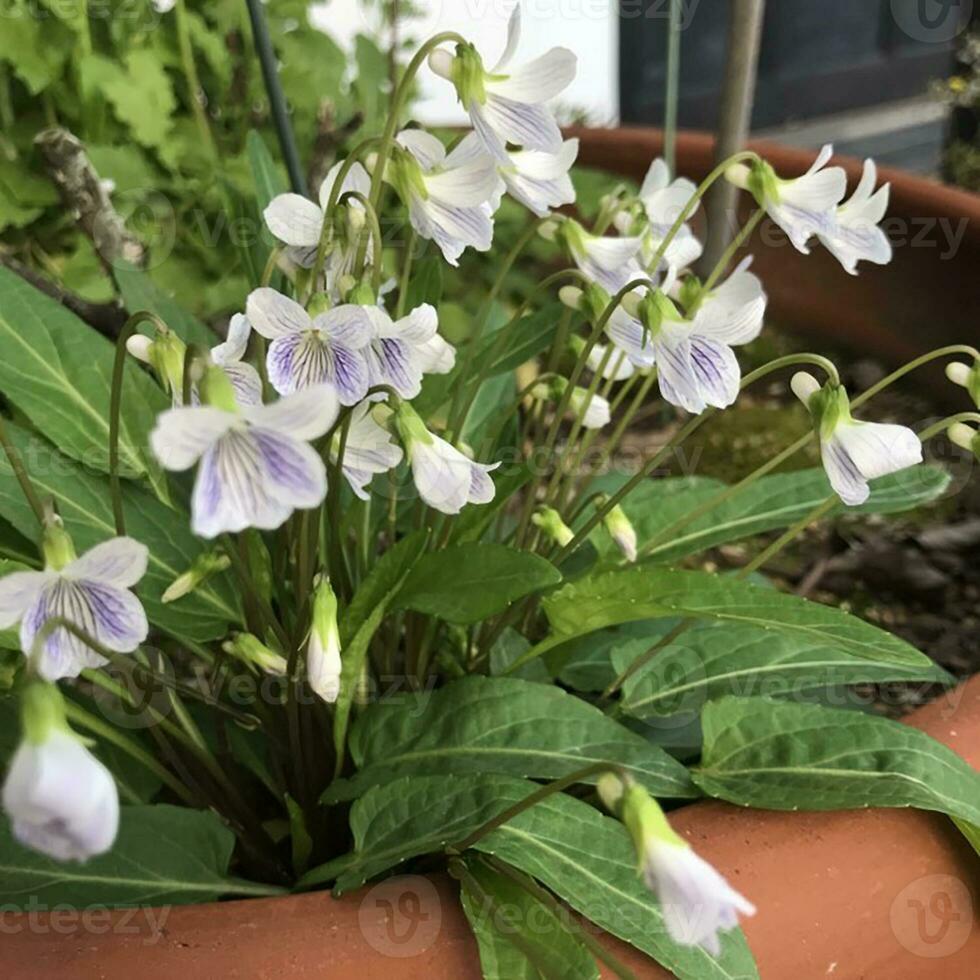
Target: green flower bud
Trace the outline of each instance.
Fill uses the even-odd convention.
[[[46,516],[42,537],[41,549],[46,569],[56,571],[60,570],[76,559],[77,555],[71,537],[64,528],[63,522],[57,514],[51,513]]]
[[[574,533],[563,521],[558,512],[550,507],[541,507],[531,518],[533,523],[538,527],[552,540],[561,547],[567,546],[574,539]]]
[[[238,411],[237,402],[232,384],[224,370],[212,364],[208,364],[198,387],[199,392],[202,403],[225,411],[234,413]]]
[[[254,635],[247,633],[238,633],[222,644],[222,649],[229,655],[234,657],[253,669],[276,676],[286,676],[288,665],[286,658],[264,644]]]
[[[177,577],[165,591],[161,598],[163,603],[172,602],[189,594],[198,588],[210,577],[226,570],[230,565],[230,558],[220,550],[201,553],[194,561],[189,569]]]
[[[960,362],[953,362],[946,367],[946,374],[950,381],[959,386],[966,388],[975,405],[980,409],[980,361],[974,361],[973,365],[969,366]]]

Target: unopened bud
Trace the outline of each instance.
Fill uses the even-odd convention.
[[[980,461],[980,430],[963,423],[954,423],[947,431],[948,437],[952,443],[974,454]]]
[[[560,515],[555,509],[548,507],[541,507],[532,517],[532,523],[539,528],[550,538],[561,547],[567,546],[574,538],[574,533],[563,521]]]
[[[946,374],[950,381],[959,386],[966,388],[977,407],[980,408],[980,361],[975,361],[973,365],[969,366],[960,362],[954,362],[949,364],[946,369]]]
[[[327,703],[334,703],[339,696],[342,670],[341,647],[337,618],[338,604],[336,596],[327,578],[320,578],[315,587],[310,635],[307,651],[307,678],[312,690]]]
[[[248,666],[262,672],[276,676],[285,676],[288,669],[288,664],[285,657],[269,648],[253,635],[248,633],[238,633],[222,644],[222,649],[229,655],[238,659]]]
[[[560,288],[559,293],[559,298],[563,305],[572,310],[579,310],[583,295],[582,289],[576,286],[570,285],[565,285]]]
[[[620,505],[615,505],[603,518],[603,523],[613,540],[620,549],[627,560],[631,563],[637,561],[637,537],[635,529]],[[598,505],[604,507],[604,501]]]
[[[163,603],[172,602],[189,594],[198,588],[210,577],[226,570],[230,565],[230,559],[224,552],[203,552],[194,561],[189,569],[177,577],[165,591],[161,598]]]

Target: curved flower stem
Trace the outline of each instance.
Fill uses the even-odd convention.
[[[282,254],[283,250],[281,246],[274,246],[271,250],[262,274],[260,285],[263,287],[268,287],[276,270],[279,258]]]
[[[953,425],[959,423],[971,423],[980,425],[980,413],[976,412],[963,412],[948,417],[939,421],[928,427],[919,434],[920,440],[924,442],[945,431]]]
[[[343,161],[333,183],[327,203],[323,210],[323,220],[315,258],[310,278],[311,290],[315,289],[323,270],[328,247],[333,236],[334,215],[347,177],[356,162],[379,143],[379,137],[370,137],[357,144]]]
[[[688,513],[679,518],[658,533],[641,550],[640,557],[650,556],[662,542],[672,540],[676,534],[707,513],[726,502],[762,477],[767,475],[810,443],[816,436],[811,432],[801,437],[770,460],[738,482],[726,488]],[[851,403],[852,409],[860,407],[876,395],[917,368],[939,358],[961,354],[974,357],[980,356],[975,348],[968,345],[950,345],[925,354],[898,369],[853,399]]]
[[[398,297],[395,314],[395,320],[399,319],[405,315],[411,276],[415,255],[414,255],[418,242],[418,235],[414,228],[409,225],[409,232],[405,247],[405,253],[399,285]]]
[[[462,840],[446,847],[446,852],[452,855],[458,855],[463,853],[475,844],[522,813],[548,798],[592,776],[605,772],[618,770],[619,766],[611,761],[592,764],[544,785],[486,822]]]
[[[755,211],[737,235],[728,246],[713,270],[704,284],[691,308],[687,313],[688,318],[692,318],[699,308],[704,298],[709,294],[732,261],[734,257],[751,236],[765,215],[765,210],[760,208]]]
[[[479,344],[483,337],[493,304],[500,292],[513,266],[540,227],[543,219],[537,219],[529,224],[507,255],[493,284],[478,314],[472,335],[468,340],[459,377],[462,381],[455,392],[448,417],[449,423],[448,430],[452,433],[462,432],[466,419],[483,379],[479,377],[472,387],[473,394],[470,400],[461,406],[460,402],[464,388],[462,380],[469,376]]]
[[[376,295],[379,290],[381,283],[384,244],[378,216],[368,199],[361,193],[357,191],[351,191],[343,194],[339,201],[341,205],[348,199],[358,200],[364,207],[369,229],[369,234],[373,244],[372,281],[372,286]]]
[[[717,411],[711,408],[690,420],[673,439],[669,442],[602,506],[596,510],[574,537],[558,554],[555,560],[559,562],[574,550],[609,513],[653,472],[665,456],[674,450],[705,421]],[[806,363],[816,365],[825,369],[833,380],[837,380],[837,371],[831,362],[819,355],[801,354],[778,358],[745,376],[740,387],[742,391],[757,380],[775,371],[788,366]]]
[[[142,765],[178,796],[189,806],[196,808],[199,802],[191,791],[165,767],[158,762],[152,755],[112,726],[88,712],[75,702],[65,699],[66,718],[71,722],[88,730],[106,742],[114,745],[127,755]]]
[[[125,521],[121,493],[119,470],[119,438],[123,380],[127,351],[126,344],[140,323],[147,321],[153,323],[158,331],[168,329],[159,317],[148,311],[139,311],[128,318],[120,331],[116,343],[112,377],[111,381],[108,458],[110,491],[116,533],[119,537],[125,535]]]
[[[40,497],[29,476],[20,453],[10,440],[5,421],[0,415],[0,443],[21,489],[33,512],[38,522],[39,526],[44,527],[46,519],[45,508]]]
[[[372,176],[370,196],[371,202],[377,212],[379,208],[385,168],[393,146],[400,116],[404,108],[416,76],[431,51],[445,43],[467,44],[465,39],[455,31],[445,31],[434,35],[423,44],[410,61],[392,98],[386,125],[380,140],[378,156]]]

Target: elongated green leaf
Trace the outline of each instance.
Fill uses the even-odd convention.
[[[650,550],[645,550],[644,545],[687,513],[710,500],[725,488],[719,481],[698,477],[648,480],[625,499],[623,507],[637,531],[641,554],[657,562],[675,560],[727,542],[742,540],[757,534],[786,527],[803,518],[833,493],[822,467],[793,473],[781,473],[766,477],[719,505]],[[860,507],[848,508],[839,503],[831,514],[886,514],[907,511],[938,498],[948,488],[950,476],[937,466],[920,466],[874,481],[869,501]],[[605,545],[604,551],[612,552],[612,545]]]
[[[496,773],[545,779],[559,778],[598,762],[621,767],[656,795],[664,797],[688,797],[696,794],[685,768],[660,748],[652,745],[584,701],[556,687],[515,678],[471,677],[455,680],[437,692],[406,695],[396,703],[378,702],[365,711],[351,730],[350,752],[360,771],[349,780],[333,783],[323,798],[329,801],[354,798],[370,787],[406,775],[431,775],[441,773]]]
[[[473,543],[461,545],[426,555],[416,564],[398,596],[398,605],[463,625],[477,622],[504,610],[515,600],[558,584],[561,580],[561,574],[546,560],[530,553],[515,550],[502,545]]]
[[[543,599],[543,607],[554,631],[553,644],[613,625],[650,618],[675,616],[718,621],[731,625],[749,625],[818,642],[833,643],[836,648],[851,655],[915,668],[922,667],[922,655],[902,640],[843,611],[732,578],[702,572],[684,571],[649,566],[598,573],[567,585]]]
[[[559,304],[549,304],[536,312],[523,318],[515,326],[511,335],[511,341],[498,350],[487,370],[486,377],[492,377],[498,374],[513,370],[528,361],[547,348],[552,341],[564,308]],[[476,362],[481,364],[481,359],[490,356],[496,344],[496,333],[483,340]]]
[[[428,536],[426,531],[420,530],[402,539],[380,557],[364,580],[346,611],[340,623],[341,638],[345,645],[352,639],[375,607],[396,591],[400,583],[422,555]]]
[[[837,645],[831,638],[781,633],[751,625],[701,624],[686,631],[625,683],[622,708],[636,717],[645,718],[700,711],[705,702],[725,695],[791,697],[813,688],[831,685],[916,680],[950,684],[954,678],[923,654],[918,666],[857,657]],[[639,650],[636,645],[613,652],[613,665],[619,674],[652,643]]]
[[[354,697],[361,679],[370,644],[387,611],[425,547],[428,533],[419,531],[398,543],[379,560],[360,588],[345,616],[342,635],[350,635],[350,641],[344,643],[339,695],[334,709],[333,738],[338,772],[344,758],[344,750]]]
[[[256,194],[256,202],[260,213],[265,209],[272,199],[288,190],[283,176],[272,157],[260,134],[254,130],[249,130],[246,141],[246,150],[252,173]]]
[[[213,346],[218,340],[211,330],[153,282],[147,273],[133,266],[117,262],[112,271],[127,311],[131,315],[145,310],[155,314],[186,343],[195,343],[206,348]],[[147,325],[140,329],[147,334],[151,332]]]
[[[175,636],[202,641],[223,636],[229,623],[240,621],[238,603],[226,575],[214,577],[190,595],[168,606],[159,601],[163,592],[179,574],[188,569],[204,544],[191,534],[188,517],[169,508],[136,486],[124,485],[123,495],[127,532],[150,548],[147,574],[137,588],[151,622]],[[79,553],[116,535],[107,477],[86,471],[48,445],[8,423],[12,441],[20,451],[37,490],[43,496],[53,496]],[[0,458],[0,514],[18,528],[30,529],[35,525],[33,515],[8,464]]]
[[[731,980],[758,976],[740,931],[729,932],[723,937],[721,958],[715,960],[700,948],[679,947],[666,933],[658,905],[637,874],[635,853],[624,826],[581,801],[560,793],[523,812],[482,839],[474,848],[494,855],[542,882],[580,914],[657,959],[683,980]],[[534,791],[537,784],[503,776],[406,777],[374,788],[353,804],[350,820],[356,851],[309,873],[301,882],[303,888],[338,877],[337,890],[344,891],[415,856],[441,850],[466,836]]]
[[[820,706],[747,698],[726,698],[707,704],[702,714],[704,741],[702,765],[694,778],[709,794],[740,804],[775,809],[842,809],[862,807],[915,807],[943,812],[974,824],[980,823],[980,775],[953,751],[918,730],[884,718]]]
[[[278,891],[271,887],[237,880],[226,874],[235,838],[214,813],[166,805],[122,807],[118,837],[111,851],[81,864],[59,863],[24,847],[13,839],[6,819],[0,819],[0,901],[9,907],[66,905],[82,908],[93,905],[114,906],[207,902],[224,895],[269,895]]]
[[[37,290],[9,270],[0,267],[0,341],[5,352],[0,360],[0,391],[30,419],[36,428],[66,455],[108,473],[109,406],[114,355],[113,345],[63,306]],[[121,474],[132,477],[150,475],[158,489],[162,484],[161,470],[147,450],[147,438],[157,413],[168,406],[161,390],[146,373],[130,362],[125,370],[119,445]]]
[[[598,980],[600,975],[595,961],[584,945],[573,935],[555,912],[511,878],[489,867],[481,860],[468,859],[465,864],[472,881],[464,878],[461,885],[461,900],[463,908],[478,943],[484,980],[536,980],[543,977],[561,977],[565,980]]]

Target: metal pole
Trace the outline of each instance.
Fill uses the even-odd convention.
[[[766,0],[732,0],[726,64],[715,153],[715,166],[744,147],[749,137]],[[709,274],[731,242],[734,230],[731,219],[736,205],[738,190],[724,180],[718,182],[709,193],[706,204],[707,222],[707,241],[700,267],[704,275]]]
[[[256,50],[259,60],[282,155],[286,165],[292,190],[299,194],[306,195],[306,184],[297,149],[285,99],[278,76],[277,61],[272,45],[260,0],[246,0],[250,18]]]

